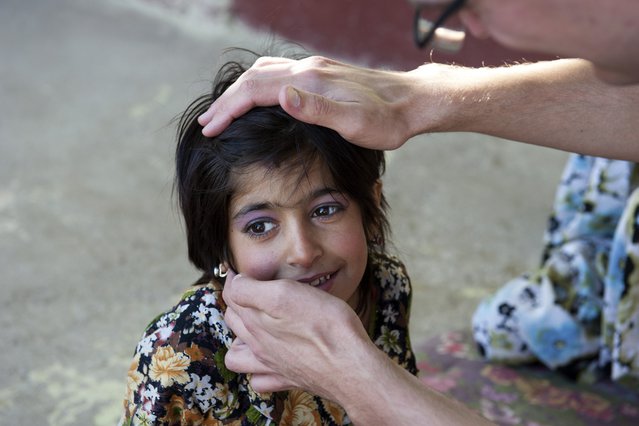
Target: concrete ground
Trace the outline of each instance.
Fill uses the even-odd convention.
[[[227,14],[228,1],[79,0],[5,0],[0,3],[0,334],[3,344],[0,368],[0,425],[113,425],[118,417],[128,363],[140,333],[151,318],[170,306],[197,274],[186,260],[184,237],[177,212],[171,199],[173,128],[168,122],[195,96],[206,90],[221,51],[228,46],[261,47],[270,37],[247,28]],[[385,186],[391,204],[395,246],[407,263],[415,288],[412,324],[413,341],[417,343],[444,330],[465,328],[476,303],[510,277],[537,265],[545,219],[566,154],[471,134],[421,136],[391,155]]]

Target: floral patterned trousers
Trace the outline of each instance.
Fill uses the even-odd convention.
[[[606,374],[616,379],[626,376],[639,376],[639,185],[635,163],[571,154],[556,193],[553,210],[544,238],[545,242],[542,264],[538,270],[518,277],[507,283],[491,297],[481,302],[472,318],[473,335],[481,353],[490,360],[513,362],[539,361],[551,368],[562,368],[581,380]]]

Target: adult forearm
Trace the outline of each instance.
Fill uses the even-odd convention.
[[[570,59],[494,68],[480,68],[476,69],[457,67],[445,69],[433,64],[426,65],[410,73],[419,88],[413,101],[411,122],[415,123],[413,134],[437,131],[469,131],[574,152],[637,161],[639,157],[639,148],[636,135],[639,130],[639,86],[612,86],[597,80],[590,63],[582,60]],[[431,114],[427,121],[414,115]],[[446,73],[445,80],[440,75]]]
[[[367,350],[356,357],[359,361],[358,366],[349,366],[348,373],[341,381],[341,385],[336,388],[332,395],[346,410],[355,425],[396,425],[400,426],[429,425],[435,426],[468,425],[487,425],[491,423],[461,404],[429,388],[417,378],[396,364],[371,344]]]

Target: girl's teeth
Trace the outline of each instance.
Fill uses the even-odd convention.
[[[331,276],[330,274],[323,277],[321,277],[315,280],[310,283],[311,286],[318,286],[322,284],[328,280]]]

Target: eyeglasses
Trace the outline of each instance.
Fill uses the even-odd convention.
[[[419,48],[423,48],[432,43],[432,48],[443,50],[452,53],[456,53],[461,49],[465,36],[465,31],[452,30],[441,26],[465,5],[466,0],[455,0],[449,4],[436,21],[433,23],[426,19],[422,18],[422,10],[426,7],[422,6],[417,6],[414,19],[414,25],[413,30],[415,43]]]

